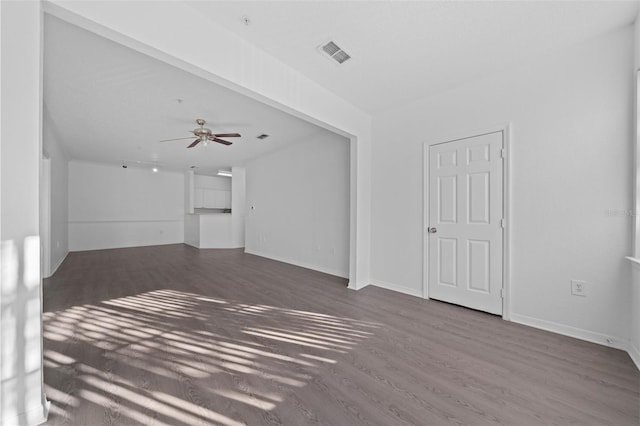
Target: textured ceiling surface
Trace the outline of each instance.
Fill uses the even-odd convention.
[[[45,20],[44,81],[45,125],[50,125],[70,159],[120,164],[125,159],[134,167],[136,161],[155,162],[168,169],[183,170],[195,165],[199,174],[214,174],[219,169],[242,164],[249,159],[258,157],[305,138],[327,135],[337,136],[321,128],[230,90],[47,15]],[[239,132],[243,137],[227,139],[234,142],[230,147],[211,142],[205,148],[202,144],[190,149],[185,148],[196,138],[161,143],[160,140],[193,136],[189,131],[197,127],[196,118],[203,118],[214,133]],[[261,141],[255,137],[264,133],[271,136]]]
[[[262,49],[367,112],[372,113],[444,90],[481,76],[522,63],[631,24],[638,13],[638,1],[514,1],[510,2],[416,1],[187,1],[193,11]],[[124,160],[160,163],[163,167],[180,170],[196,165],[199,173],[212,174],[219,168],[228,168],[305,138],[321,135],[339,137],[322,128],[50,16],[45,15],[44,84],[45,121],[54,129],[71,159],[116,163]],[[160,143],[162,139],[189,137],[197,118],[203,118],[215,133],[237,132],[243,135],[230,146],[215,144],[186,149],[191,140]],[[319,52],[318,46],[332,39],[353,57],[343,65],[338,65]],[[265,140],[256,139],[262,132],[272,136]]]
[[[631,24],[638,13],[638,1],[600,1],[245,1],[189,1],[190,5],[209,19],[256,45],[362,109],[370,113],[454,87],[466,81],[507,68]],[[343,65],[338,66],[319,53],[317,47],[331,38],[353,57]],[[248,17],[251,24],[245,25],[243,17]]]

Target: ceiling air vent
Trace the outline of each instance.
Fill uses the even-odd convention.
[[[336,43],[332,41],[328,41],[328,42],[320,46],[320,49],[339,64],[342,64],[352,57],[339,47]]]

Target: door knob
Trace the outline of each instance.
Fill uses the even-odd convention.
[[[437,228],[433,227],[431,227],[427,229],[428,233],[433,234],[437,232]]]

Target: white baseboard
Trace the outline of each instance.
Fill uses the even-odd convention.
[[[0,424],[5,425],[38,425],[47,421],[50,403],[47,399],[44,405],[40,404],[32,406],[28,409],[9,418],[4,418],[4,415],[0,419]]]
[[[133,248],[153,247],[160,246],[170,245],[187,244],[182,241],[154,243],[135,245],[128,245],[110,246],[90,248],[85,248],[81,249],[75,248],[69,250],[69,253],[88,252],[96,251],[113,250]]]
[[[55,274],[55,273],[66,258],[68,256],[69,252],[68,250],[61,259],[52,267],[50,272],[47,277],[43,277],[46,278],[48,278]]]
[[[247,249],[245,247],[245,253],[254,255],[294,265],[324,273],[331,275],[337,276],[343,278],[350,278],[344,272],[303,262],[283,257],[265,253],[258,251]]]
[[[361,283],[356,283],[351,281],[350,280],[347,288],[352,290],[356,290],[357,291],[362,289],[370,285],[371,284],[367,282]]]
[[[48,419],[49,411],[50,413],[51,404],[50,400],[46,399],[46,394],[44,397],[43,415],[44,419],[42,423],[46,422]]]
[[[378,280],[372,280],[371,285],[382,288],[398,292],[417,297],[422,298],[422,289],[416,289],[387,282]]]
[[[628,353],[638,369],[640,370],[640,350],[639,348],[635,346],[633,342],[629,343]]]
[[[511,321],[517,323],[548,331],[559,334],[619,349],[629,351],[629,340],[618,336],[612,336],[554,322],[526,316],[518,314],[511,313]]]

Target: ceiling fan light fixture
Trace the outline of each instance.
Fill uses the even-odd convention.
[[[213,133],[210,129],[203,127],[206,123],[204,119],[197,119],[196,122],[200,127],[191,131],[196,139],[186,148],[192,148],[202,142],[203,146],[207,146],[209,142],[216,142],[227,146],[232,144],[232,142],[219,138],[222,137],[228,138],[231,137],[241,137],[240,133]],[[191,136],[186,138],[178,138],[161,140],[160,142],[166,142],[180,140],[191,139]]]
[[[217,175],[219,176],[228,177],[232,177],[232,172],[227,170],[218,170]]]

